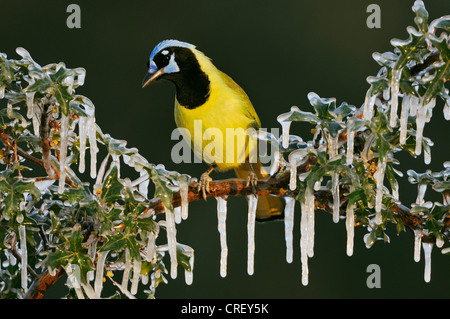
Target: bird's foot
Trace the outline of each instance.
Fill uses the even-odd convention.
[[[210,191],[209,184],[212,180],[212,179],[209,175],[210,172],[206,172],[202,174],[198,183],[198,188],[197,188],[200,193],[201,190],[204,200],[206,200],[206,193],[209,193]]]
[[[250,170],[247,177],[247,182],[246,187],[247,187],[251,186],[254,193],[256,191],[255,187],[256,187],[258,179],[256,173],[252,170]]]

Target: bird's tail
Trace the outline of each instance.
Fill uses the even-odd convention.
[[[280,219],[284,217],[284,204],[281,198],[273,195],[260,195],[258,199],[256,214],[256,219],[259,221],[266,221],[276,219]],[[238,178],[247,179],[250,169],[249,163],[245,163],[245,164],[235,169],[236,174]],[[257,176],[258,179],[262,179],[267,177],[268,175],[261,172],[262,165],[258,159],[258,163],[252,163],[252,167]]]

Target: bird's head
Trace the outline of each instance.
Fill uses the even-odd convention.
[[[148,63],[148,72],[145,76],[142,83],[143,88],[149,85],[158,79],[163,78],[169,79],[181,72],[185,65],[194,62],[189,60],[196,60],[192,51],[195,47],[194,45],[176,40],[164,40],[157,45],[151,52]]]

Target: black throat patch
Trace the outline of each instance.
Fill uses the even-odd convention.
[[[194,109],[204,104],[208,100],[210,93],[210,82],[208,76],[202,71],[198,62],[193,52],[189,49],[181,47],[172,47],[175,55],[175,61],[181,71],[174,73],[164,74],[161,78],[167,79],[175,84],[176,88],[176,97],[180,105],[189,109]]]

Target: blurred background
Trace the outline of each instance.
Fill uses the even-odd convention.
[[[22,45],[40,65],[63,61],[69,68],[84,67],[87,71],[86,83],[76,92],[90,98],[96,106],[97,124],[114,138],[128,140],[128,147],[136,147],[151,163],[162,163],[169,169],[199,177],[206,168],[205,164],[173,164],[169,152],[176,143],[170,137],[175,125],[173,116],[174,90],[172,83],[161,81],[146,90],[141,89],[141,81],[147,70],[146,65],[152,48],[162,40],[172,38],[191,43],[211,58],[216,66],[229,75],[248,93],[265,128],[279,127],[276,117],[295,105],[306,111],[312,111],[306,95],[312,91],[323,97],[336,97],[338,104],[345,101],[358,107],[362,105],[368,86],[365,77],[376,74],[379,68],[371,56],[373,52],[391,51],[391,38],[407,39],[406,27],[413,24],[412,0],[377,0],[381,10],[381,29],[369,29],[366,24],[368,5],[374,2],[365,0],[275,1],[204,0],[138,1],[116,2],[99,0],[75,2],[81,7],[81,29],[69,29],[66,25],[68,1],[55,0],[37,1],[2,1],[1,34],[0,50],[12,58],[19,58],[14,49]],[[189,204],[189,219],[177,226],[177,240],[195,249],[194,281],[190,287],[185,284],[183,270],[179,268],[178,278],[158,287],[156,298],[448,298],[450,259],[435,248],[432,255],[431,283],[424,283],[424,257],[417,264],[413,259],[413,234],[409,231],[397,236],[394,227],[387,230],[391,244],[378,242],[368,250],[362,242],[366,229],[358,227],[355,232],[355,249],[352,257],[346,256],[346,233],[344,220],[334,225],[330,214],[316,212],[316,240],[314,257],[309,259],[309,286],[301,285],[299,205],[296,209],[294,233],[294,261],[289,265],[285,259],[284,222],[273,222],[256,225],[255,275],[249,276],[246,270],[247,236],[247,204],[244,198],[235,197],[228,200],[228,275],[223,279],[219,273],[220,248],[215,199]],[[400,198],[408,207],[417,197],[416,185],[408,184],[406,172],[410,167],[421,173],[427,169],[441,170],[443,161],[449,160],[448,134],[450,125],[442,117],[443,102],[439,100],[431,123],[426,126],[424,134],[434,141],[431,166],[423,165],[423,157],[415,159],[405,154],[396,156],[403,164],[398,168],[406,175],[401,179]],[[450,13],[449,0],[427,0],[425,4],[431,20]],[[369,264],[378,264],[381,269],[381,289],[369,289],[366,284]],[[290,132],[309,140],[310,126],[295,123]],[[47,298],[57,298],[64,288],[64,279],[47,293]],[[227,178],[233,175],[213,173],[213,179]],[[440,197],[428,192],[427,200],[441,201]]]

